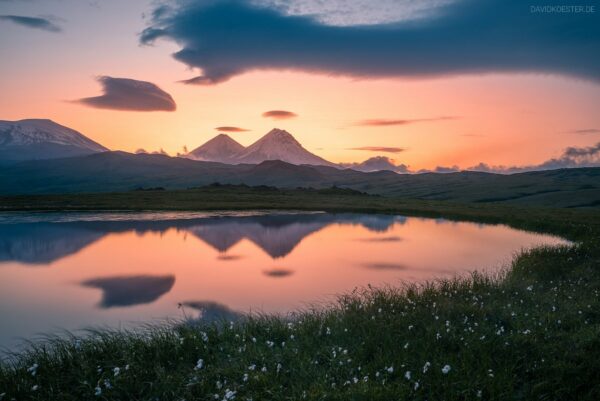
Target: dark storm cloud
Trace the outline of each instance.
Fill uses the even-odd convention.
[[[202,69],[202,75],[187,82],[206,85],[222,82],[236,75],[253,70],[296,70],[362,77],[385,77],[404,76],[415,77],[502,72],[519,72],[559,74],[600,81],[600,26],[596,13],[543,12],[548,0],[458,0],[436,8],[434,13],[424,18],[381,24],[340,26],[328,25],[318,21],[314,16],[292,15],[239,0],[190,0],[176,3],[169,9],[161,8],[141,35],[141,43],[150,44],[160,37],[172,40],[182,47],[173,57],[189,66]],[[572,0],[555,0],[551,6],[572,6]]]
[[[46,18],[36,17],[21,16],[15,15],[0,15],[0,20],[10,21],[17,24],[30,28],[38,29],[43,30],[50,32],[61,32],[62,28],[53,22]]]
[[[96,108],[130,111],[176,111],[176,103],[170,95],[151,82],[141,81],[125,78],[117,78],[106,76],[102,76],[97,79],[102,86],[103,92],[101,96],[83,98],[75,101]]]
[[[249,130],[244,128],[232,126],[223,126],[221,127],[216,127],[215,129],[220,132],[247,132],[251,130]]]
[[[297,117],[297,114],[293,112],[289,111],[281,110],[269,110],[271,111],[264,112],[262,115],[263,117],[277,119],[288,119]]]
[[[405,151],[405,149],[404,148],[396,147],[374,146],[366,146],[362,147],[348,148],[348,150],[352,150],[369,151],[376,152],[395,153],[399,153]]]

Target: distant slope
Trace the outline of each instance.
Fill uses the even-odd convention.
[[[17,121],[6,121],[0,120],[0,162],[5,163],[26,160],[60,158],[78,156],[107,151],[108,149],[76,131],[46,119],[28,119]]]
[[[367,173],[324,166],[295,165],[279,161],[268,161],[258,164],[245,164],[235,165],[198,161],[161,155],[133,154],[122,152],[105,152],[80,157],[22,162],[0,169],[0,194],[23,194],[126,191],[142,187],[163,187],[167,189],[177,189],[202,186],[217,182],[227,184],[267,185],[285,188],[307,187],[324,188],[335,186],[349,188],[374,194],[426,200],[445,200],[461,202],[533,204],[549,206],[600,206],[600,168],[587,168],[552,170],[505,175],[477,172],[461,172],[445,174],[428,173],[422,174],[398,174],[388,171]]]

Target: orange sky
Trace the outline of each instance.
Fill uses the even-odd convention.
[[[475,75],[429,79],[357,79],[304,73],[259,71],[242,75],[213,87],[184,85],[176,81],[198,75],[169,56],[179,48],[173,43],[161,42],[154,46],[138,46],[137,36],[145,25],[140,16],[145,7],[119,8],[118,2],[106,2],[91,21],[72,20],[63,33],[52,34],[6,24],[0,24],[0,89],[0,119],[48,118],[77,130],[111,149],[131,151],[141,148],[152,151],[162,148],[174,156],[185,144],[190,150],[217,134],[214,128],[220,126],[240,126],[252,131],[232,134],[242,145],[248,145],[274,127],[288,130],[309,150],[334,162],[361,161],[379,154],[391,157],[416,169],[455,164],[463,168],[479,163],[518,165],[538,163],[560,154],[566,146],[586,146],[598,142],[600,134],[574,134],[567,131],[600,127],[600,115],[596,110],[600,100],[599,84],[571,78],[525,74],[503,75]],[[140,112],[100,110],[67,101],[101,94],[96,78],[99,74],[153,82],[173,96],[178,107],[176,112]],[[434,118],[457,115],[458,119],[415,123],[411,125],[379,127],[355,126],[356,121],[368,119],[405,119]],[[296,119],[275,121],[261,117],[262,112],[274,109],[291,110],[299,115]],[[364,146],[389,146],[407,148],[396,155],[347,149]],[[112,41],[97,33],[105,31],[109,22]],[[83,5],[73,4],[73,14]],[[81,46],[83,35],[88,42]]]

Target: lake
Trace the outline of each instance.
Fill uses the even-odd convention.
[[[177,213],[2,213],[0,217],[0,346],[9,349],[19,346],[22,338],[35,339],[37,335],[93,327],[130,327],[147,322],[160,322],[167,318],[231,318],[250,311],[285,313],[317,303],[331,301],[334,295],[351,291],[356,287],[392,285],[406,281],[417,282],[460,274],[475,270],[493,270],[507,265],[516,251],[538,245],[568,243],[560,238],[517,230],[506,226],[388,215],[309,213]]]

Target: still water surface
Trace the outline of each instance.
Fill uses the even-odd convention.
[[[474,270],[497,269],[508,263],[515,252],[535,245],[567,243],[559,238],[516,230],[505,226],[387,215],[307,213],[237,213],[138,213],[0,214],[0,347],[15,348],[22,338],[34,339],[37,334],[101,326],[127,327],[168,318],[199,318],[232,317],[239,313],[254,311],[285,313],[368,284],[376,286],[451,276]]]

